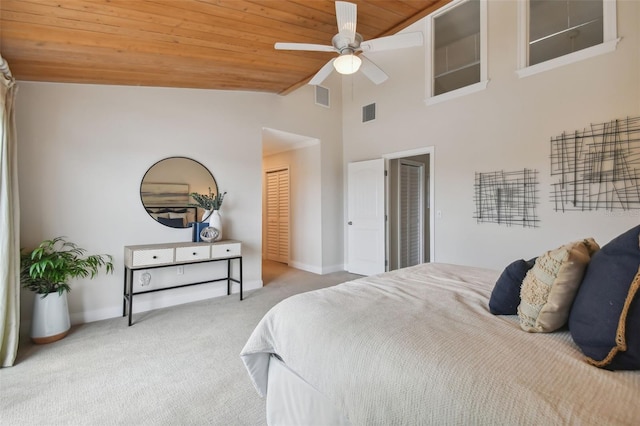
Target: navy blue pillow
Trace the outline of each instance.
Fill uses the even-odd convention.
[[[184,219],[180,218],[168,218],[158,217],[157,220],[161,223],[168,226],[176,228],[184,228]]]
[[[574,341],[588,358],[589,362],[599,367],[611,370],[640,370],[640,303],[637,289],[639,282],[632,285],[640,267],[640,226],[636,226],[612,240],[593,255],[575,299],[569,317],[569,328]]]
[[[489,303],[489,309],[492,314],[497,315],[516,315],[521,300],[520,293],[522,283],[527,273],[535,264],[535,258],[528,261],[521,259],[513,262],[507,266],[498,279],[493,289]]]

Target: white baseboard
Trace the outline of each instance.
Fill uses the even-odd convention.
[[[327,266],[323,267],[322,271],[324,271],[321,273],[325,274],[337,272],[345,271],[345,269],[344,264],[339,264],[337,265]]]
[[[336,272],[344,270],[343,265],[336,265],[325,267],[305,264],[300,262],[290,261],[289,264],[291,267],[320,275]]]
[[[226,291],[226,283],[213,283],[205,285],[185,288],[170,289],[158,292],[134,296],[133,313],[143,312],[207,299],[215,297],[227,296]],[[107,319],[114,318],[122,316],[122,303],[117,306],[95,310],[70,313],[70,317],[72,325],[92,322]],[[254,280],[243,282],[243,292],[262,288],[263,284],[262,280]],[[231,293],[234,294],[239,294],[239,284],[232,283]]]
[[[322,268],[318,266],[314,265],[305,264],[300,262],[294,261],[290,261],[289,264],[291,267],[309,272],[320,275],[322,274]]]

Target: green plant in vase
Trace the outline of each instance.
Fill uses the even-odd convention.
[[[202,222],[206,221],[213,212],[214,211],[219,210],[226,194],[226,192],[222,193],[219,192],[214,194],[209,186],[209,194],[190,193],[190,196],[194,199],[195,203],[190,203],[189,206],[197,207],[204,210],[203,216],[201,220]]]
[[[196,202],[189,205],[204,209],[201,222],[209,221],[209,228],[214,228],[213,232],[204,231],[208,238],[205,241],[218,241],[222,239],[222,220],[219,211],[223,202],[226,192],[219,192],[214,194],[209,187],[209,194],[190,193],[190,195]],[[198,229],[197,224],[194,224],[194,230],[193,241],[201,241],[202,235],[201,233],[203,230]]]
[[[70,327],[70,323],[66,295],[71,289],[68,283],[72,278],[94,278],[103,267],[107,273],[112,273],[114,268],[112,255],[95,255],[85,256],[86,250],[79,247],[73,242],[66,241],[64,237],[57,237],[50,240],[44,240],[34,249],[30,252],[23,252],[21,256],[21,280],[22,286],[36,293],[31,331],[31,338],[37,343],[46,343],[60,339],[66,335]]]

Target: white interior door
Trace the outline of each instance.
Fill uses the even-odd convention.
[[[384,159],[348,163],[348,199],[347,246],[347,268],[349,272],[364,275],[371,275],[385,272],[385,202]]]
[[[424,230],[423,226],[424,220],[424,200],[423,196],[424,192],[423,186],[424,178],[424,164],[402,159],[401,158],[399,166],[399,200],[398,204],[399,214],[399,229],[398,236],[399,240],[398,244],[399,250],[399,268],[421,264],[424,260]]]
[[[266,178],[266,258],[272,260],[285,263],[289,262],[289,183],[289,169],[281,169],[266,172]]]

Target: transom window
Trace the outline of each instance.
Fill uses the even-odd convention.
[[[451,3],[432,15],[427,21],[427,28],[426,33],[428,37],[427,50],[427,103],[436,102],[486,88],[486,0],[459,0]]]
[[[602,0],[529,0],[529,66],[542,62],[602,43],[603,39],[603,13]]]
[[[467,1],[454,8],[449,12],[434,18],[434,96],[476,83],[480,82],[480,67],[479,42],[480,34],[479,1]]]
[[[614,50],[618,40],[616,33],[616,0],[522,0],[519,4],[520,25],[519,62],[519,75],[524,76],[553,68]]]

